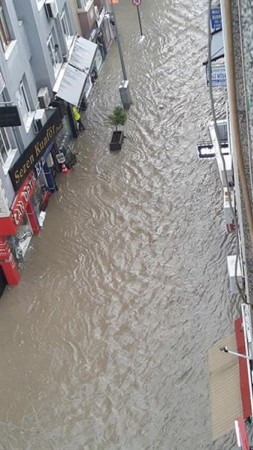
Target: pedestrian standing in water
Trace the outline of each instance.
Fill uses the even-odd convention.
[[[81,116],[78,110],[74,105],[72,108],[72,112],[75,120],[78,124],[78,127],[79,131],[84,131],[85,129],[85,128],[81,120]]]
[[[103,35],[101,31],[100,30],[97,36],[96,41],[96,42],[100,50],[103,61],[104,60],[106,56],[107,52],[107,50],[104,42]]]

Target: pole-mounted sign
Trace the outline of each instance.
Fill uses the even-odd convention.
[[[132,4],[137,7],[138,20],[139,22],[140,32],[141,38],[145,38],[144,37],[142,29],[141,18],[140,14],[139,7],[141,4],[141,0],[132,0]]]

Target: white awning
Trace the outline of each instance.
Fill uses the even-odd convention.
[[[223,39],[222,30],[220,30],[212,33],[211,42],[211,62],[214,62],[221,59],[222,58],[224,58],[224,48]],[[203,65],[207,65],[209,61],[205,61],[203,64]]]
[[[71,55],[67,65],[66,64],[63,76],[61,74],[61,81],[57,80],[53,89],[53,91],[57,97],[62,99],[73,105],[78,106],[81,100],[86,80],[91,68],[97,49],[97,45],[92,42],[81,37],[77,37],[75,41]]]
[[[87,76],[87,74],[79,70],[68,64],[67,66],[57,94],[57,98],[58,97],[64,100],[73,105],[78,106],[82,95],[83,89]]]
[[[92,64],[97,48],[97,44],[94,43],[88,40],[81,37],[77,37],[74,46],[69,62],[69,64],[84,72],[88,73]]]
[[[223,57],[224,57],[224,48],[223,39],[222,30],[218,31],[217,31],[212,34],[211,49],[211,55],[212,61],[215,61]]]

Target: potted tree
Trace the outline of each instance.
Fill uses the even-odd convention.
[[[127,119],[127,115],[125,111],[122,106],[117,106],[113,111],[113,113],[108,116],[109,122],[111,125],[115,127],[110,144],[110,150],[121,150],[122,144],[123,144],[124,134],[123,130],[118,130],[118,127],[121,126],[123,127]]]

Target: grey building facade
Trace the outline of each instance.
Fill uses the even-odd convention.
[[[57,190],[56,176],[59,171],[67,171],[73,162],[71,152],[67,145],[73,136],[77,137],[79,130],[72,111],[73,106],[79,108],[83,101],[86,101],[92,86],[91,72],[96,69],[97,44],[78,36],[71,3],[66,0],[2,0],[0,4],[0,100],[1,107],[16,106],[20,119],[20,124],[13,123],[9,126],[0,128],[0,294],[4,283],[17,284],[19,280],[19,272],[18,267],[23,258],[33,234],[38,234],[43,223],[47,203],[51,194]]]

